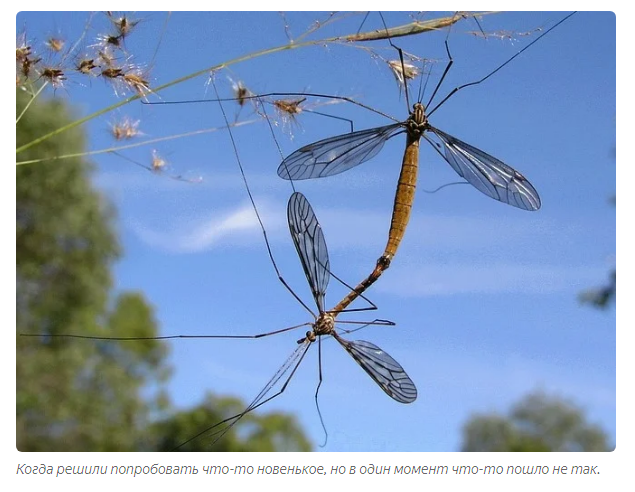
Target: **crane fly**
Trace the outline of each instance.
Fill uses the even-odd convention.
[[[174,450],[178,450],[200,437],[212,431],[213,445],[247,414],[282,394],[288,385],[312,344],[318,342],[320,365],[321,361],[321,337],[328,336],[334,338],[383,391],[398,403],[413,403],[417,397],[416,386],[399,363],[385,351],[371,342],[360,340],[346,340],[336,330],[336,319],[346,306],[360,295],[353,292],[347,296],[331,310],[325,310],[325,297],[331,274],[327,246],[321,226],[308,200],[298,191],[290,196],[287,208],[287,219],[290,233],[317,308],[317,315],[313,313],[314,321],[256,335],[185,335],[150,337],[108,337],[73,335],[48,335],[56,337],[117,341],[135,341],[147,339],[256,339],[279,334],[307,326],[310,328],[301,339],[297,340],[297,347],[244,411],[217,423],[177,446]],[[377,319],[369,322],[345,321],[341,322],[362,326],[372,325],[393,326],[392,322]],[[287,375],[279,390],[275,394],[270,394],[283,379]],[[321,364],[320,377],[316,397],[322,382]],[[285,287],[289,288],[285,281],[281,279]],[[41,337],[46,335],[26,335]],[[345,331],[352,332],[360,328]]]
[[[416,189],[419,161],[419,142],[423,137],[432,147],[454,170],[459,176],[485,195],[523,210],[534,211],[540,209],[541,203],[537,190],[521,173],[493,156],[431,125],[428,118],[452,96],[465,87],[480,84],[574,14],[568,15],[482,79],[453,89],[430,111],[426,114],[453,62],[446,38],[445,45],[449,61],[426,106],[420,101],[414,104],[408,118],[404,121],[395,120],[392,124],[331,137],[304,146],[283,159],[276,172],[281,178],[289,180],[302,180],[337,175],[373,158],[380,152],[386,141],[397,135],[406,133],[406,145],[394,200],[391,222],[385,249],[371,274],[356,287],[355,292],[361,293],[374,283],[389,266],[402,240],[409,221]],[[399,51],[402,74],[406,72],[402,50],[394,45],[389,38],[390,45]],[[408,86],[404,78],[405,95],[408,101]]]
[[[386,247],[375,268],[366,280],[364,289],[374,283],[384,270],[388,268],[402,240],[409,221],[417,183],[419,152],[419,143],[422,136],[450,164],[457,173],[480,191],[493,198],[525,210],[537,210],[540,206],[540,199],[536,190],[522,174],[494,157],[430,125],[424,107],[421,103],[414,103],[412,111],[406,121],[328,138],[302,147],[283,160],[278,169],[278,175],[285,179],[298,180],[331,176],[348,170],[374,157],[381,149],[387,140],[402,133],[406,133],[406,145],[393,206],[391,222]]]
[[[491,155],[431,125],[428,118],[455,94],[464,88],[482,83],[501,69],[539,40],[572,16],[575,12],[566,16],[492,71],[480,79],[454,88],[438,103],[427,112],[453,63],[447,40],[445,46],[449,61],[427,104],[415,103],[407,119],[402,121],[348,97],[312,93],[274,92],[264,94],[243,96],[241,100],[254,99],[261,101],[268,97],[292,96],[299,97],[320,97],[346,101],[392,119],[394,123],[379,127],[357,131],[323,139],[302,147],[283,159],[276,172],[282,178],[291,181],[318,178],[337,175],[371,159],[379,153],[386,142],[397,135],[406,133],[406,145],[394,200],[390,227],[384,252],[378,259],[372,273],[350,292],[351,300],[342,299],[341,309],[374,283],[389,266],[396,253],[405,233],[409,220],[416,189],[419,160],[419,142],[423,137],[464,181],[491,198],[523,210],[535,211],[540,208],[541,202],[538,192],[523,174]],[[396,47],[389,38],[390,44],[400,52],[401,73],[407,73],[401,49]],[[208,99],[182,102],[210,102],[215,100]],[[408,100],[408,90],[404,79],[406,99]],[[233,99],[215,99],[219,102]]]
[[[312,344],[317,341],[321,355],[321,337],[330,336],[336,340],[383,391],[390,397],[400,403],[413,403],[417,397],[416,386],[399,363],[386,352],[371,342],[360,340],[347,340],[337,333],[335,324],[337,316],[344,310],[339,308],[342,302],[330,310],[325,310],[325,295],[331,274],[329,270],[330,264],[327,247],[322,229],[312,208],[305,196],[298,192],[294,192],[288,201],[287,216],[289,230],[312,294],[318,312],[313,322],[261,335],[266,336],[305,326],[311,327],[297,343],[297,347],[244,411],[215,424],[180,445],[177,449],[219,427],[213,434],[215,443],[244,416],[283,393]],[[393,323],[382,320],[376,320],[370,323],[360,322],[348,322],[365,326],[369,324],[389,325]],[[277,392],[268,396],[287,373],[288,375]],[[322,380],[321,365],[320,367],[320,379],[316,393],[316,399]],[[354,299],[350,299],[347,305]]]

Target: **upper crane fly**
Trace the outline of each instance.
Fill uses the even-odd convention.
[[[463,88],[482,83],[539,40],[572,16],[575,12],[566,16],[502,64],[481,79],[455,88],[428,112],[426,111],[431,105],[453,62],[446,39],[445,45],[449,61],[426,106],[420,101],[414,104],[408,118],[401,121],[349,98],[341,98],[392,119],[396,123],[344,134],[324,139],[302,147],[283,159],[276,172],[281,178],[293,181],[331,176],[344,172],[372,158],[378,154],[387,140],[402,133],[406,133],[406,146],[394,201],[391,224],[385,249],[371,274],[356,287],[355,292],[362,292],[372,285],[389,266],[404,236],[409,220],[416,190],[419,160],[419,142],[423,137],[455,171],[461,177],[481,192],[494,199],[524,210],[533,211],[540,209],[541,201],[536,189],[521,173],[489,154],[431,125],[428,118],[451,97]],[[402,50],[394,45],[389,38],[389,43],[399,51],[402,73],[406,73]],[[407,81],[403,78],[406,98],[408,102]]]
[[[288,201],[287,214],[289,230],[312,293],[318,312],[313,323],[307,323],[265,334],[239,337],[212,336],[208,338],[257,338],[276,334],[305,326],[310,327],[305,336],[297,341],[298,345],[287,359],[244,411],[214,424],[179,445],[175,450],[179,450],[191,442],[205,435],[213,439],[212,445],[220,439],[244,416],[283,393],[312,344],[317,341],[321,353],[320,337],[331,336],[339,343],[386,394],[399,403],[413,403],[417,397],[416,386],[399,363],[385,351],[370,342],[359,340],[353,341],[345,339],[337,333],[335,324],[337,317],[350,302],[360,296],[353,293],[346,296],[337,306],[330,310],[325,310],[325,295],[331,274],[328,252],[322,229],[308,200],[300,192],[294,192]],[[347,322],[365,326],[370,324],[389,325],[394,324],[379,319],[369,323],[359,322]],[[287,373],[288,375],[277,392],[270,394]],[[321,367],[318,388],[318,392],[322,381]]]

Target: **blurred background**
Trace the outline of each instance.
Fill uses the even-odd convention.
[[[219,103],[155,104],[215,97],[208,68],[249,54],[245,60],[214,72],[213,81],[224,98],[240,93],[305,92],[349,97],[402,121],[408,117],[405,95],[389,62],[399,57],[386,39],[363,43],[320,40],[384,28],[379,14],[351,13],[18,13],[16,25],[17,163],[16,179],[17,333],[43,335],[17,338],[17,448],[22,451],[129,451],[170,450],[219,421],[243,411],[287,359],[303,330],[255,340],[153,340],[118,342],[54,337],[65,334],[107,337],[257,334],[313,320],[277,279],[236,161],[239,156],[282,276],[307,305],[314,304],[286,226],[286,205],[292,187],[275,174],[281,159],[303,145],[351,130],[391,124],[386,117],[355,105],[324,97],[307,97],[298,112],[284,112],[269,98],[263,109],[248,101],[222,103],[238,150],[235,154]],[[418,387],[418,400],[406,406],[389,399],[336,343],[324,341],[319,407],[328,435],[323,431],[314,398],[318,381],[317,348],[312,348],[283,394],[246,416],[217,443],[207,432],[182,450],[225,451],[319,450],[334,451],[595,451],[615,448],[615,15],[601,12],[576,14],[487,80],[454,94],[431,118],[431,124],[491,154],[523,173],[541,194],[542,209],[529,213],[489,199],[468,185],[440,187],[460,179],[435,150],[422,142],[418,190],[408,231],[391,266],[367,294],[379,310],[340,316],[349,320],[391,319],[395,327],[369,327],[347,338],[369,340],[398,360]],[[325,234],[333,273],[351,285],[368,276],[384,249],[405,137],[397,135],[372,160],[338,176],[294,183],[310,200]],[[410,104],[417,100],[422,79],[426,104],[448,61],[445,39],[455,60],[434,101],[457,87],[484,77],[564,17],[564,13],[518,12],[462,17],[450,27],[394,39],[419,75],[410,82]],[[414,13],[385,13],[387,27],[453,17],[451,12]],[[348,290],[332,278],[326,307],[334,306]],[[87,116],[87,121],[34,145],[31,141]],[[152,89],[200,70],[202,74],[157,92]],[[260,56],[261,50],[286,44],[293,48]],[[136,94],[140,99],[113,107]]]

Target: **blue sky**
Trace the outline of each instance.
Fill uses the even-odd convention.
[[[460,427],[473,412],[503,411],[527,393],[538,388],[574,400],[615,439],[615,311],[599,312],[579,305],[578,292],[602,284],[615,263],[615,209],[608,203],[615,190],[615,16],[610,13],[578,13],[484,83],[457,93],[430,118],[433,125],[499,158],[525,175],[541,194],[542,209],[528,213],[489,199],[469,186],[451,186],[433,194],[424,193],[458,177],[431,147],[422,143],[418,191],[409,228],[393,264],[368,294],[380,310],[348,315],[346,319],[391,318],[396,327],[370,327],[350,337],[374,342],[399,361],[419,388],[417,402],[405,406],[390,400],[335,342],[324,343],[320,406],[329,434],[326,451],[455,451],[460,445]],[[147,163],[154,148],[170,162],[171,172],[203,180],[196,185],[154,175],[113,155],[97,156],[95,182],[117,206],[117,227],[126,253],[114,270],[117,289],[141,289],[155,307],[163,334],[247,334],[265,332],[312,320],[277,280],[241,180],[227,131],[166,142],[125,152],[128,157]],[[324,229],[333,273],[353,285],[369,274],[385,244],[404,141],[398,135],[374,159],[339,176],[295,183],[310,201]],[[303,48],[250,60],[216,74],[221,92],[231,95],[231,80],[241,80],[252,92],[307,91],[350,96],[402,120],[407,117],[406,102],[384,62],[353,46],[331,45]],[[176,13],[171,16],[149,75],[152,87],[234,57],[287,42],[281,18],[275,13]],[[181,408],[197,404],[205,392],[239,395],[249,402],[295,347],[296,332],[254,341],[172,342],[172,398]],[[286,204],[292,188],[274,173],[281,159],[264,120],[233,130],[240,157],[283,277],[308,304],[313,304],[286,225]],[[439,93],[482,77],[537,36],[520,34],[552,25],[563,13],[505,13],[482,18],[484,31],[515,31],[514,39],[482,39],[467,32],[479,29],[472,20],[457,24],[448,36],[454,64]],[[224,125],[217,105],[150,106],[133,103],[88,123],[91,150],[113,146],[107,126],[123,116],[135,119],[147,139]],[[317,351],[314,347],[285,393],[262,409],[293,411],[315,444],[324,440],[313,398],[317,381]],[[278,125],[276,134],[284,156],[310,142],[349,131],[345,122],[304,113],[296,123]],[[16,23],[39,41],[58,32],[72,40],[83,30],[87,14],[19,13]],[[111,88],[98,78],[87,84],[69,83],[55,94],[76,104],[78,113],[87,114],[117,101]],[[142,20],[127,46],[137,64],[150,64],[166,15],[137,13]],[[397,40],[402,49],[434,61],[429,86],[434,86],[446,63],[445,31]],[[344,103],[320,106],[318,110],[353,120],[356,130],[390,123],[379,115]],[[213,97],[204,75],[148,98],[150,102]],[[361,16],[352,16],[318,30],[315,39],[357,31]],[[291,35],[297,37],[322,14],[288,14]],[[347,291],[332,278],[326,305],[333,306]],[[390,60],[396,56],[384,40],[368,45]],[[407,14],[388,14],[390,26],[409,22]],[[380,28],[379,18],[372,14],[365,29]],[[245,107],[240,119],[260,119]],[[228,102],[225,109],[232,118],[238,108]],[[90,28],[90,40],[102,31]]]

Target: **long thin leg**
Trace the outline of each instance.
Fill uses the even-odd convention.
[[[398,123],[400,120],[358,101],[346,96],[338,96],[318,93],[302,92],[271,92],[267,93],[240,97],[244,100],[249,100],[270,97],[312,97],[345,101],[363,108],[385,117]],[[141,100],[141,104],[152,105],[183,104],[217,102],[229,102],[239,100],[236,98],[222,98],[218,97],[215,99],[197,99],[177,101],[160,101],[150,102]]]
[[[343,304],[344,301],[340,302],[336,308],[330,311],[331,312],[337,314],[341,312],[356,312],[361,311],[376,310],[377,306],[369,299],[362,294],[364,290],[378,278],[381,273],[375,276],[373,280],[362,290],[359,285],[354,288],[340,278],[331,271],[330,270],[327,265],[320,263],[320,267],[326,270],[330,276],[334,278],[344,286],[350,289],[351,293],[345,296],[346,304]],[[351,309],[345,309],[355,298],[360,297],[370,304],[370,307]],[[270,121],[267,117],[266,119],[269,125],[270,131],[273,139],[281,156],[283,156],[281,149]],[[292,180],[290,178],[291,186],[295,194],[295,187]],[[263,112],[266,116],[266,109],[260,100]],[[287,174],[290,174],[287,169]]]
[[[324,442],[319,447],[324,447],[328,440],[328,434],[319,405],[318,398],[319,391],[322,384],[323,379],[322,366],[322,358],[321,343],[322,337],[318,337],[318,364],[319,380],[317,385],[315,394],[314,398],[316,407],[318,414],[324,433]]]
[[[407,110],[410,111],[410,106],[408,86],[407,82],[405,66],[403,54],[403,50],[399,47],[394,44],[390,36],[388,36],[389,45],[398,51],[402,72],[402,77],[404,85],[404,89],[407,107]],[[381,19],[387,34],[388,34],[388,29],[383,15],[379,12]]]
[[[309,109],[302,110],[306,113],[314,114],[322,116],[340,120],[342,121],[346,121],[349,122],[351,134],[354,130],[354,124],[352,120],[347,118],[337,116],[324,113]]]
[[[187,339],[257,339],[286,332],[313,324],[308,322],[305,323],[269,332],[252,335],[178,335],[150,337],[112,337],[90,336],[71,334],[19,334],[23,337],[58,338],[68,338],[111,341],[129,341],[152,340]]]
[[[427,108],[429,107],[438,91],[440,89],[441,85],[454,62],[449,49],[448,39],[446,37],[445,44],[446,52],[448,56],[449,60],[440,79],[435,88],[428,102],[425,106]],[[430,111],[428,117],[431,113]]]
[[[434,108],[427,113],[428,117],[430,116],[452,96],[464,88],[477,85],[485,81],[508,64],[514,59],[553,30],[554,29],[574,15],[577,12],[574,12],[569,14],[562,19],[534,40],[492,71],[480,79],[457,87],[448,93]]]
[[[373,311],[378,309],[375,303],[373,302],[367,297],[363,295],[363,291],[359,289],[359,284],[357,287],[353,287],[331,271],[327,269],[329,275],[337,280],[341,284],[350,290],[350,293],[345,297],[347,298],[351,295],[351,299],[346,305],[350,304],[353,300],[359,297],[366,301],[370,306],[363,308],[345,309],[346,306],[338,308],[336,307],[329,311],[330,313],[337,314],[344,312],[356,312]]]
[[[368,18],[370,11],[367,11],[362,22],[359,27],[356,34],[359,35],[359,34],[365,23]]]
[[[228,130],[230,138],[245,187],[263,234],[269,257],[280,282],[305,309],[315,317],[313,312],[299,297],[291,288],[283,278],[278,268],[274,258],[266,232],[265,228],[257,208],[239,156],[237,147],[230,127],[228,126]],[[218,101],[220,108],[226,123],[228,125],[228,120],[221,101],[219,97]],[[215,93],[218,99],[219,94],[214,80],[212,78],[212,84]]]

